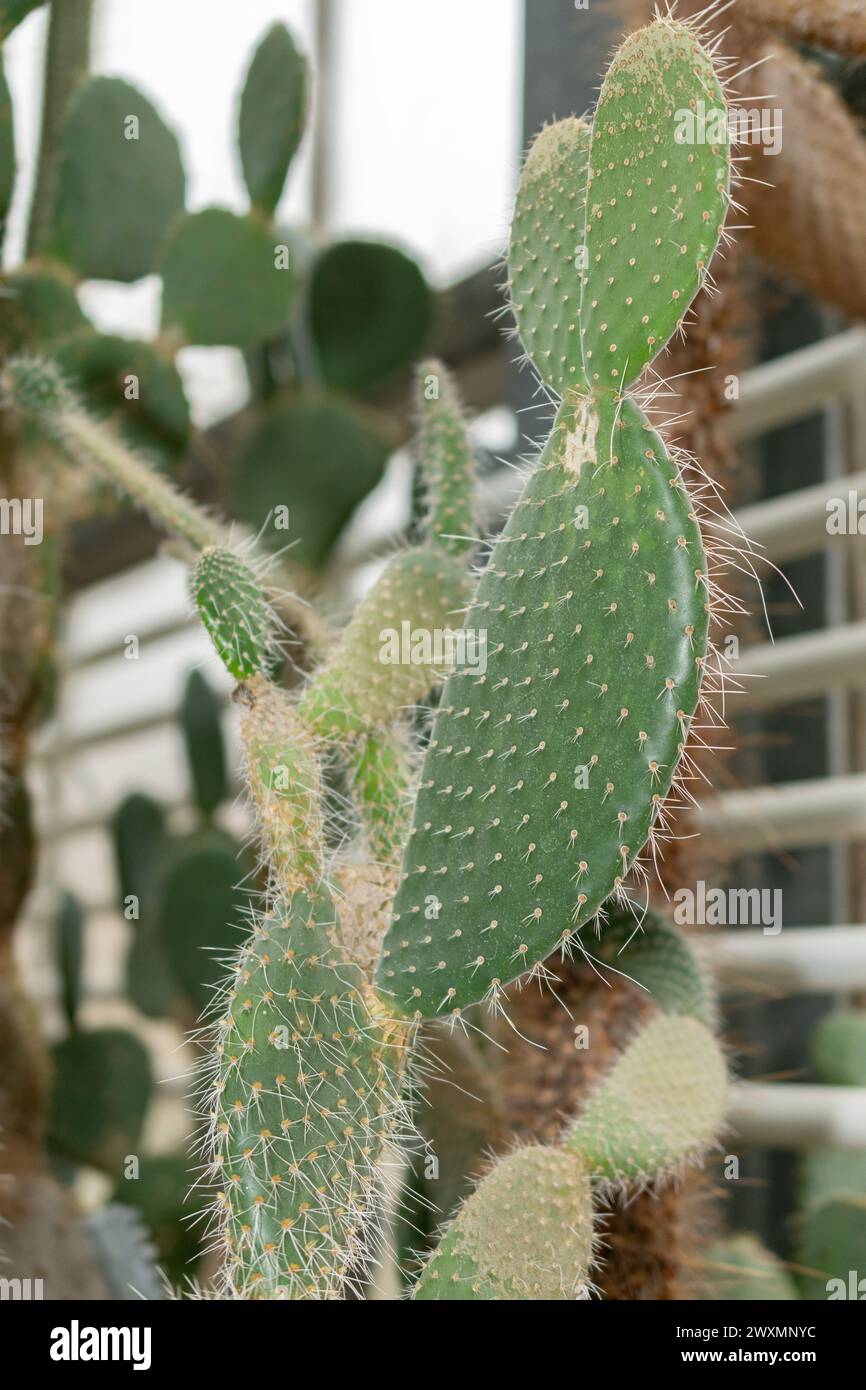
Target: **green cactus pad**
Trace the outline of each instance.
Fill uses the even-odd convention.
[[[215,985],[224,977],[225,963],[237,950],[250,900],[242,885],[249,867],[238,844],[221,832],[209,831],[194,834],[172,846],[171,854],[162,869],[154,913],[155,928],[175,987],[198,1016],[212,1004]]]
[[[276,889],[289,900],[295,891],[313,886],[321,876],[323,858],[320,775],[314,738],[293,706],[288,695],[261,677],[254,677],[242,690],[241,738],[249,793],[257,812],[263,840],[263,853]]]
[[[239,147],[245,182],[253,204],[268,214],[272,214],[280,200],[289,168],[303,137],[309,107],[310,81],[307,62],[296,46],[288,29],[283,24],[274,24],[265,35],[253,56],[242,95],[239,118]]]
[[[190,1162],[185,1154],[148,1154],[141,1155],[138,1174],[133,1178],[123,1178],[114,1190],[111,1201],[133,1209],[139,1213],[155,1245],[160,1269],[172,1280],[184,1281],[194,1276],[196,1259],[201,1255],[199,1215],[204,1211],[204,1205],[200,1185],[195,1185],[195,1174],[190,1171]]]
[[[1,245],[11,203],[16,171],[14,120],[11,95],[0,58],[0,243]]]
[[[24,349],[49,345],[84,328],[88,323],[78,303],[71,273],[60,265],[45,266],[33,264],[4,275],[0,284],[3,312],[0,318],[0,350],[3,356],[12,355]]]
[[[120,894],[120,909],[124,910],[127,898],[134,896],[139,900],[139,917],[144,915],[144,906],[152,894],[155,867],[166,838],[165,813],[163,806],[148,795],[132,792],[120,805],[112,817],[111,827],[115,864]]]
[[[244,681],[266,668],[273,643],[273,622],[266,598],[253,572],[240,557],[230,550],[210,546],[202,552],[191,575],[191,591],[203,623],[223,664],[238,681]]]
[[[805,1210],[818,1205],[836,1196],[857,1196],[866,1197],[866,1152],[861,1149],[828,1148],[811,1150],[804,1155],[800,1177],[800,1207]]]
[[[454,383],[442,364],[434,360],[420,365],[417,376],[417,393],[420,417],[418,459],[428,498],[429,511],[427,525],[433,543],[466,559],[471,552],[472,541],[477,537],[478,524],[475,517],[474,474],[472,447]]]
[[[30,13],[44,4],[46,0],[0,0],[0,40],[5,39],[10,32]]]
[[[705,1025],[689,1017],[659,1014],[645,1025],[608,1072],[566,1135],[564,1146],[579,1155],[594,1179],[641,1182],[676,1172],[684,1163],[697,1160],[715,1140],[724,1122],[728,1072],[717,1040]]]
[[[63,892],[55,922],[57,961],[61,987],[61,999],[64,1015],[70,1032],[74,1031],[81,997],[84,944],[84,910],[78,898],[73,893]]]
[[[364,241],[345,241],[332,245],[321,253],[313,267],[309,291],[309,318],[323,379],[332,387],[350,391],[361,390],[409,365],[422,347],[431,324],[432,306],[430,291],[416,262],[392,245]]]
[[[129,1032],[114,1028],[105,1028],[71,1035],[52,1049],[55,1073],[47,1142],[63,1159],[92,1165],[120,1175],[124,1157],[138,1150],[145,1114],[151,1097],[153,1081],[149,1056],[143,1044]]]
[[[3,367],[3,383],[11,403],[27,423],[36,427],[39,432],[52,439],[56,439],[62,415],[77,407],[77,400],[55,362],[39,357],[21,354],[7,360]]]
[[[686,310],[700,287],[717,245],[726,214],[730,179],[730,145],[710,143],[714,115],[726,114],[726,101],[711,59],[686,24],[661,18],[627,38],[616,53],[602,85],[594,121],[586,199],[587,268],[582,281],[580,320],[585,377],[592,386],[621,389],[635,381],[683,322]],[[693,132],[684,123],[701,103],[711,118]]]
[[[581,277],[585,243],[585,190],[591,133],[588,123],[573,117],[545,127],[530,148],[520,182],[513,217],[508,267],[512,308],[525,351],[541,379],[559,395],[585,385],[578,317]]]
[[[420,1300],[453,1300],[566,1301],[587,1297],[587,1280],[592,1251],[592,1199],[589,1179],[578,1158],[558,1148],[523,1148],[501,1159],[467,1199],[428,1262],[413,1295]]]
[[[825,1083],[836,1085],[866,1086],[866,1010],[845,1009],[830,1014],[816,1027],[811,1046],[812,1064],[818,1078]]]
[[[345,401],[326,397],[278,403],[257,413],[232,467],[232,487],[236,514],[261,533],[262,542],[276,549],[291,543],[293,561],[316,568],[323,564],[353,511],[380,480],[391,447],[376,418]]]
[[[333,653],[308,686],[299,708],[305,720],[324,738],[339,738],[390,725],[399,711],[418,703],[442,674],[442,660],[447,653],[445,631],[462,629],[462,610],[468,600],[469,588],[465,564],[453,556],[431,546],[405,551],[395,556],[353,616]]]
[[[866,1291],[866,1275],[863,1270],[863,1253],[866,1248],[866,1195],[853,1196],[839,1195],[819,1205],[811,1207],[802,1218],[796,1252],[799,1285],[804,1298],[818,1300],[861,1299]]]
[[[77,92],[64,127],[58,163],[57,188],[49,250],[74,268],[81,278],[132,282],[154,270],[159,252],[169,228],[184,206],[185,180],[177,139],[145,96],[123,80],[99,76],[91,79]]]
[[[190,412],[180,376],[173,362],[162,357],[146,342],[83,331],[55,345],[53,355],[69,384],[79,393],[93,416],[112,421],[130,448],[143,450],[151,461],[165,469],[175,465],[189,442]]]
[[[663,1012],[691,1016],[710,1026],[715,1022],[715,1002],[709,974],[701,965],[688,938],[669,920],[652,911],[636,907],[635,915],[616,906],[602,928],[600,941],[596,943],[583,932],[580,939],[594,960],[608,966],[642,986]],[[612,977],[611,983],[616,987],[616,977]]]
[[[189,1026],[196,1011],[184,994],[171,969],[159,931],[159,923],[149,916],[133,926],[133,934],[127,951],[124,968],[125,992],[130,1001],[146,1019],[177,1019],[184,1028]]]
[[[194,669],[187,679],[180,711],[180,724],[185,747],[195,803],[205,816],[210,816],[229,795],[229,780],[222,724],[222,702],[202,674]]]
[[[345,751],[351,771],[353,792],[365,827],[372,857],[378,862],[391,863],[398,861],[411,824],[410,790],[413,770],[411,754],[397,727],[390,731],[373,732],[354,740]]]
[[[251,216],[239,216],[222,208],[209,208],[177,221],[165,248],[161,264],[163,280],[163,328],[180,332],[189,344],[249,347],[278,333],[289,317],[296,282],[291,266],[282,266],[279,237],[272,227]]]
[[[413,829],[378,979],[402,1005],[427,1015],[468,1005],[542,961],[593,915],[617,888],[647,841],[669,786],[697,699],[707,644],[708,617],[706,560],[692,506],[659,436],[650,430],[636,405],[604,397],[598,409],[563,406],[553,434],[492,553],[466,623],[487,633],[487,672],[457,671],[446,684],[422,773]],[[435,931],[423,914],[431,893],[443,904]]]
[[[732,1301],[789,1301],[799,1299],[796,1284],[779,1259],[750,1234],[743,1233],[730,1236],[712,1246],[700,1263],[706,1268],[708,1288],[701,1296],[711,1300]]]
[[[243,951],[219,1027],[218,1068],[212,1093],[211,1130],[216,1176],[220,1186],[218,1210],[228,1249],[228,1278],[234,1291],[245,1297],[338,1298],[375,1234],[376,1166],[384,1147],[405,1122],[400,1077],[405,1040],[404,1027],[390,1023],[335,943],[336,923],[331,903],[298,895],[289,911],[261,920]]]

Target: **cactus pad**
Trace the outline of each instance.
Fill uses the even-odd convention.
[[[239,145],[244,177],[253,205],[272,215],[280,199],[290,165],[303,137],[309,105],[310,83],[308,66],[287,28],[281,24],[274,24],[264,36],[253,57],[242,95],[239,118]]]
[[[229,780],[222,724],[222,701],[199,671],[193,670],[187,679],[180,711],[180,720],[195,803],[205,816],[210,816],[229,794]]]
[[[513,216],[509,257],[509,276],[512,307],[524,348],[540,378],[559,395],[585,384],[578,318],[582,267],[585,255],[585,185],[592,128],[586,122],[573,117],[545,127],[531,146],[522,174]]]
[[[233,464],[233,499],[237,515],[260,533],[263,543],[279,549],[291,542],[293,561],[313,567],[321,566],[355,508],[380,480],[390,447],[379,427],[379,419],[336,397],[314,397],[277,403],[257,414]],[[288,526],[275,526],[276,508],[287,514]]]
[[[313,267],[309,292],[310,326],[324,381],[331,387],[358,392],[410,363],[423,344],[431,322],[431,294],[417,263],[398,248],[380,243],[354,240],[336,243],[323,251]]]
[[[88,408],[94,416],[112,420],[127,443],[133,448],[143,448],[154,463],[166,468],[177,462],[188,442],[190,423],[189,409],[180,376],[174,364],[159,355],[149,344],[114,335],[104,335],[85,330],[54,346],[53,355],[70,386],[87,400]]]
[[[811,1207],[803,1216],[796,1251],[796,1260],[799,1267],[798,1280],[804,1297],[816,1300],[862,1298],[866,1288],[863,1272],[863,1252],[866,1247],[866,1195],[839,1195],[819,1205]],[[841,1281],[834,1288],[829,1281]],[[852,1291],[852,1281],[856,1286]]]
[[[586,1284],[592,1251],[592,1200],[589,1180],[578,1157],[555,1148],[523,1148],[501,1159],[467,1199],[428,1262],[415,1290],[416,1300],[572,1300],[587,1296]]]
[[[27,266],[3,276],[2,285],[3,313],[0,319],[0,349],[5,357],[28,347],[43,346],[85,327],[86,320],[78,302],[71,273],[59,264],[49,268],[41,266]]]
[[[437,638],[445,654],[444,631],[462,629],[463,609],[470,593],[465,563],[431,546],[404,551],[390,561],[379,580],[356,611],[326,665],[314,677],[301,701],[301,711],[314,730],[326,737],[361,734],[373,728],[390,725],[399,711],[418,702],[444,672],[436,644]]]
[[[673,1015],[660,1015],[648,1021],[612,1067],[566,1136],[565,1147],[579,1155],[593,1178],[614,1181],[645,1181],[675,1172],[685,1163],[696,1160],[715,1140],[724,1121],[728,1077],[724,1059],[713,1033],[695,1019]]]
[[[177,139],[145,96],[121,79],[100,76],[89,80],[75,96],[64,127],[58,163],[56,200],[49,249],[82,277],[132,282],[154,270],[160,249],[169,228],[184,206],[185,180]]]
[[[217,547],[209,547],[202,552],[191,575],[191,590],[203,624],[227,670],[239,681],[245,681],[266,668],[272,648],[273,626],[270,610],[263,592],[253,572],[235,552]]]
[[[315,741],[284,692],[259,675],[241,688],[241,734],[249,792],[257,811],[264,842],[264,856],[278,889],[289,899],[295,891],[312,886],[321,875],[323,850],[320,803],[321,789]]]
[[[176,843],[162,871],[154,918],[160,944],[173,983],[197,1016],[211,1005],[215,986],[223,977],[226,960],[235,956],[250,899],[240,886],[249,867],[242,858],[239,845],[223,832],[212,830],[194,834]]]
[[[587,268],[581,283],[580,321],[585,377],[593,387],[621,389],[633,383],[683,322],[686,310],[700,287],[718,242],[727,209],[730,169],[730,143],[709,144],[713,116],[726,113],[725,98],[711,59],[687,25],[663,18],[629,36],[617,51],[602,85],[594,121],[586,199]],[[684,121],[701,103],[711,119],[705,126],[696,119],[694,132]]]
[[[209,208],[180,219],[173,228],[162,258],[164,328],[178,330],[190,344],[248,347],[275,335],[288,320],[296,283],[291,267],[282,265],[277,249],[279,238],[272,228],[251,216],[239,216],[223,208]]]
[[[710,977],[699,961],[688,938],[671,922],[652,911],[637,911],[637,917],[616,907],[602,927],[601,941],[596,945],[583,934],[581,938],[592,956],[599,962],[609,966],[647,990],[650,997],[663,1012],[691,1016],[708,1025],[714,1024],[716,1009]]]
[[[402,1026],[389,1023],[335,942],[336,922],[331,904],[323,897],[315,901],[298,894],[289,910],[261,920],[241,956],[219,1028],[218,1059],[211,1114],[214,1161],[220,1188],[218,1208],[229,1251],[228,1276],[232,1290],[244,1297],[330,1298],[339,1296],[353,1270],[357,1274],[376,1201],[376,1166],[387,1143],[405,1123],[400,1076],[405,1038]]]
[[[659,816],[699,694],[708,630],[707,567],[694,510],[663,444],[631,402],[604,398],[598,406],[563,407],[550,441],[493,551],[466,622],[487,632],[487,672],[456,671],[447,682],[424,764],[414,821],[379,979],[403,1006],[428,1015],[470,1004],[543,960],[599,909],[629,871]],[[442,905],[434,930],[422,909],[432,894]]]
[[[812,1063],[818,1078],[827,1084],[836,1085],[866,1086],[866,1010],[846,1009],[831,1013],[821,1021],[815,1031],[811,1045]]]
[[[418,456],[429,505],[428,528],[432,543],[466,558],[478,530],[475,515],[472,447],[454,383],[442,363],[428,360],[419,367],[417,378],[417,389],[420,417]]]
[[[137,1152],[153,1083],[149,1056],[143,1044],[131,1033],[114,1027],[73,1034],[53,1048],[55,1074],[48,1133],[49,1149],[56,1149],[62,1158],[99,1167],[119,1175],[125,1155]]]

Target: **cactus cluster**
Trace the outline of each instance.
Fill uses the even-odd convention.
[[[223,1297],[331,1299],[360,1284],[387,1222],[386,1175],[412,1141],[412,1099],[423,1061],[413,1050],[423,1020],[444,1016],[454,1029],[470,1026],[463,1013],[485,1000],[500,1008],[509,982],[556,968],[555,954],[584,951],[594,923],[607,964],[636,978],[659,1001],[553,1144],[520,1147],[496,1160],[450,1221],[413,1287],[415,1298],[586,1298],[602,1253],[594,1196],[669,1180],[713,1146],[725,1117],[726,1063],[713,1031],[713,999],[686,939],[640,907],[649,863],[666,836],[666,806],[693,723],[710,654],[711,580],[698,509],[677,459],[649,421],[635,386],[684,320],[720,237],[730,189],[728,146],[682,145],[675,138],[677,108],[725,101],[712,61],[690,26],[662,17],[628,39],[610,64],[593,123],[568,121],[544,130],[529,152],[517,197],[509,262],[512,302],[526,354],[558,406],[550,435],[476,581],[472,451],[455,389],[441,363],[425,363],[418,374],[419,460],[427,502],[427,536],[393,558],[301,690],[282,689],[275,653],[279,629],[257,560],[89,412],[48,358],[10,361],[3,374],[4,396],[23,421],[45,435],[62,458],[114,480],[194,551],[190,593],[219,658],[236,683],[245,779],[259,835],[260,864],[245,937],[213,998],[202,1084],[203,1155],[224,1262],[215,1289]],[[271,36],[254,62],[240,115],[243,164],[256,214],[244,219],[214,210],[173,221],[164,255],[164,340],[247,343],[274,333],[287,310],[263,285],[266,227],[296,143],[305,101],[296,52]],[[370,309],[346,301],[342,341],[318,345],[321,364],[335,386],[358,382],[351,313],[371,324]],[[283,101],[285,142],[250,149],[275,72],[287,61],[299,83]],[[417,707],[446,676],[420,769]],[[326,784],[337,769],[351,806],[334,820]],[[429,643],[446,630],[460,637],[450,672]],[[189,961],[180,970],[171,931],[164,938],[168,973],[188,986]],[[138,242],[143,265],[157,240],[157,205]],[[61,218],[55,233],[75,266],[76,232]],[[347,274],[334,250],[318,278]],[[182,896],[174,879],[169,894],[176,923]],[[73,111],[74,130],[87,127],[88,106]],[[68,180],[83,156],[70,142]]]

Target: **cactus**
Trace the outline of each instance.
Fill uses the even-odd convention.
[[[267,215],[272,215],[282,194],[289,168],[303,137],[309,107],[310,81],[308,65],[285,26],[275,23],[265,35],[252,59],[241,99],[238,134],[239,150],[245,180],[252,204]]]
[[[180,719],[196,805],[206,817],[212,816],[218,805],[226,799],[229,789],[226,753],[221,720],[221,702],[203,676],[197,671],[192,671],[187,681],[181,706]]]
[[[819,1024],[813,1036],[811,1049],[813,1067],[820,1081],[833,1085],[866,1086],[866,1012],[853,1009],[832,1012]]]
[[[124,282],[134,281],[154,270],[166,232],[184,206],[185,178],[177,140],[148,100],[136,89],[120,79],[99,76],[86,83],[75,97],[63,130],[49,248],[57,258],[69,264],[82,278],[112,279]],[[110,199],[114,215],[106,217],[106,198]]]
[[[416,1299],[504,1299],[571,1300],[588,1297],[588,1274],[594,1246],[590,1179],[573,1156],[554,1149],[531,1147],[519,1150],[500,1161],[466,1201],[427,1264],[415,1292]]]
[[[224,548],[208,547],[200,555],[191,576],[191,590],[203,624],[227,670],[237,681],[246,681],[266,668],[272,655],[274,635],[274,619],[264,594],[252,570],[237,554]]]
[[[710,566],[680,465],[629,391],[682,322],[717,245],[728,197],[729,149],[678,143],[676,109],[724,99],[710,59],[689,27],[665,17],[627,40],[611,64],[594,122],[550,127],[531,150],[518,195],[509,265],[514,309],[526,351],[546,387],[560,397],[551,434],[473,591],[468,572],[475,537],[471,447],[452,384],[438,363],[421,369],[419,457],[429,504],[425,538],[397,555],[298,691],[278,687],[279,626],[255,545],[224,528],[123,443],[49,363],[19,356],[2,374],[7,402],[70,463],[108,475],[191,551],[191,595],[218,656],[235,680],[248,799],[260,831],[261,871],[250,891],[246,940],[234,950],[241,869],[220,831],[195,832],[162,870],[154,920],[171,976],[200,1008],[208,995],[203,945],[232,957],[200,1041],[208,1056],[202,1088],[204,1180],[217,1185],[213,1230],[225,1256],[214,1288],[225,1297],[333,1299],[359,1287],[387,1222],[386,1175],[410,1141],[416,1022],[443,1012],[451,1019],[533,970],[543,979],[550,954],[587,948],[580,929],[598,919],[601,962],[611,976],[629,960],[637,983],[657,997],[555,1144],[516,1149],[495,1161],[444,1232],[417,1285],[416,1298],[586,1298],[597,1231],[593,1197],[671,1179],[713,1145],[724,1116],[726,1073],[707,986],[684,941],[653,916],[631,951],[622,951],[632,893],[666,833],[665,805],[700,696],[709,650]],[[295,63],[280,34],[256,57],[241,107],[241,149],[254,210],[244,218],[215,209],[179,218],[161,249],[165,352],[186,341],[259,344],[288,320],[294,277],[277,272],[269,216],[280,195],[297,128],[252,161],[247,142],[269,101],[298,97],[272,85],[273,54]],[[352,387],[399,365],[375,338],[395,339],[390,288],[370,314],[363,266],[398,272],[396,257],[350,244],[321,253],[311,275],[311,332],[326,381]],[[447,676],[412,808],[416,706]],[[463,655],[450,673],[429,640],[461,616]],[[325,288],[348,283],[333,322],[323,327]],[[314,407],[293,395],[264,412],[272,419]],[[255,427],[247,441],[250,480],[258,462]],[[316,444],[336,451],[336,433],[324,429]],[[268,482],[268,510],[282,500]]]
[[[649,1022],[626,1048],[565,1137],[564,1145],[578,1154],[592,1176],[608,1181],[642,1182],[658,1175],[675,1173],[685,1162],[695,1161],[715,1139],[724,1120],[727,1085],[726,1066],[717,1041],[706,1027],[693,1018],[663,1014]]]
[[[780,1260],[751,1235],[740,1233],[718,1242],[707,1252],[706,1263],[709,1280],[708,1298],[724,1301],[791,1301],[799,1298],[795,1282]]]

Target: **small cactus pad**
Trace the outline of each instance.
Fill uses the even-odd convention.
[[[305,720],[322,736],[336,738],[390,725],[399,711],[420,701],[447,669],[449,646],[458,642],[463,625],[463,610],[469,596],[469,579],[464,562],[431,546],[404,551],[394,557],[356,611],[327,663],[313,678],[299,705]]]
[[[431,293],[417,263],[396,247],[376,242],[352,240],[337,243],[323,250],[313,266],[309,291],[309,321],[324,381],[331,387],[357,392],[409,365],[423,345],[430,326],[432,311]]]
[[[845,1195],[866,1197],[866,1151],[862,1149],[834,1148],[810,1149],[803,1157],[799,1180],[800,1207],[804,1210],[822,1203],[835,1196]]]
[[[345,751],[352,776],[353,791],[367,834],[370,850],[375,860],[386,863],[398,862],[411,824],[410,788],[413,774],[413,761],[400,729],[396,726],[391,732],[376,731],[352,741]]]
[[[239,145],[244,178],[253,204],[268,214],[273,213],[282,194],[289,167],[303,137],[309,105],[310,81],[308,65],[285,25],[276,23],[268,30],[254,54],[242,95],[239,118]]]
[[[144,902],[151,898],[155,866],[166,839],[165,812],[162,805],[146,794],[132,793],[125,798],[113,815],[111,825],[116,873],[120,892],[120,909],[126,910],[128,897],[136,897],[139,916]]]
[[[646,990],[651,998],[663,1012],[691,1016],[711,1026],[715,1020],[715,1002],[708,972],[703,968],[688,939],[676,925],[653,911],[635,910],[635,915],[616,906],[602,927],[600,943],[596,944],[582,932],[581,941],[596,961],[631,979]]]
[[[53,1048],[54,1084],[48,1130],[48,1144],[61,1158],[102,1168],[119,1177],[126,1154],[136,1153],[152,1091],[153,1081],[149,1054],[141,1041],[129,1032],[115,1027],[72,1034]]]
[[[866,1010],[845,1009],[837,1011],[824,1018],[815,1030],[811,1046],[812,1064],[819,1079],[827,1084],[838,1085],[866,1086]]]
[[[0,351],[4,357],[35,346],[41,348],[86,327],[87,321],[79,305],[71,272],[56,262],[50,266],[25,266],[2,277],[0,292],[3,302],[3,312],[0,318]]]
[[[619,886],[641,851],[662,809],[698,697],[708,631],[707,564],[693,507],[663,444],[634,404],[604,396],[597,405],[563,406],[549,442],[496,545],[465,623],[486,633],[487,673],[465,667],[447,681],[424,765],[404,869],[379,978],[401,1004],[427,1016],[472,1003],[542,961],[592,916]],[[432,894],[442,905],[433,929],[423,911]]]
[[[197,1017],[212,1004],[216,985],[223,978],[226,958],[232,958],[242,938],[250,898],[241,886],[249,869],[239,844],[221,830],[198,831],[174,844],[163,868],[154,910],[154,921],[160,947],[144,991],[153,996],[166,983],[161,969],[164,961],[176,989]],[[148,942],[148,932],[140,938],[142,946]]]
[[[57,190],[49,249],[84,278],[135,281],[154,270],[163,239],[184,205],[185,179],[177,140],[147,98],[123,80],[101,76],[90,79],[75,96],[63,130],[57,174]]]
[[[582,280],[580,323],[585,376],[592,387],[621,389],[634,382],[679,326],[705,275],[716,248],[727,209],[730,174],[730,148],[726,128],[719,144],[713,127],[726,117],[726,101],[711,59],[686,24],[660,18],[627,38],[617,51],[602,86],[594,122],[586,200],[587,267]],[[707,111],[706,123],[696,117],[696,107]]]
[[[579,1155],[593,1178],[615,1181],[644,1181],[676,1172],[684,1163],[697,1160],[718,1135],[724,1120],[727,1088],[726,1064],[714,1035],[701,1023],[689,1017],[661,1014],[647,1022],[601,1082],[565,1138],[565,1147]]]
[[[522,174],[513,216],[508,268],[513,312],[525,350],[540,378],[559,395],[585,384],[579,324],[581,272],[585,262],[585,190],[591,133],[587,122],[573,117],[545,127],[531,146]]]
[[[287,694],[258,675],[243,686],[238,694],[241,707],[241,734],[248,786],[262,830],[265,857],[276,886],[288,898],[299,889],[311,887],[321,875],[323,850],[320,802],[320,776],[314,738],[298,715]]]
[[[255,529],[264,545],[280,550],[290,543],[293,562],[315,568],[324,565],[334,544],[356,507],[379,482],[391,448],[381,428],[380,417],[358,408],[354,403],[334,397],[313,395],[308,398],[280,400],[254,413],[250,428],[232,465],[233,504],[237,516]]]
[[[179,719],[184,742],[195,804],[205,816],[210,816],[229,794],[229,778],[222,724],[222,701],[199,671],[193,670],[188,677],[183,696]]]
[[[102,335],[86,329],[56,344],[52,353],[67,381],[86,401],[89,412],[96,418],[111,420],[130,448],[142,448],[154,464],[166,468],[177,462],[188,443],[190,424],[189,408],[179,373],[173,362],[162,357],[147,343],[113,335]]]
[[[77,407],[78,402],[56,364],[41,357],[21,355],[10,359],[3,366],[2,383],[13,407],[27,420],[49,437],[55,437],[62,424],[62,416]]]
[[[586,1284],[592,1251],[592,1199],[589,1179],[577,1156],[554,1148],[531,1147],[518,1150],[500,1160],[464,1203],[429,1260],[414,1292],[417,1300],[572,1300],[587,1296]]]
[[[191,575],[191,590],[203,624],[227,670],[239,681],[245,681],[265,669],[271,652],[273,629],[271,613],[263,592],[254,574],[242,559],[230,550],[210,546],[202,552]]]
[[[428,525],[432,543],[466,558],[478,531],[474,511],[474,485],[472,448],[454,383],[442,364],[429,360],[420,366],[417,377],[417,389],[420,417],[418,456],[429,504]]]
[[[163,327],[179,331],[190,344],[247,347],[276,335],[288,320],[294,294],[295,278],[284,244],[270,226],[251,216],[239,216],[223,208],[208,208],[176,221],[165,247],[161,265],[163,280]]]
[[[298,895],[288,910],[260,920],[241,955],[218,1030],[218,1073],[214,1080],[211,1116],[215,1175],[219,1185],[218,1210],[229,1251],[228,1276],[233,1291],[244,1297],[325,1299],[339,1296],[349,1277],[357,1274],[375,1227],[377,1164],[384,1148],[405,1123],[400,1076],[406,1036],[403,1025],[391,1024],[336,943],[336,920],[330,901]]]
[[[84,911],[81,903],[75,895],[67,891],[62,894],[55,923],[57,960],[61,986],[61,1001],[65,1018],[70,1032],[74,1032],[81,997],[84,943]]]
[[[866,1248],[866,1195],[839,1195],[819,1205],[811,1207],[802,1219],[796,1251],[796,1262],[799,1267],[798,1281],[804,1298],[819,1300],[862,1299],[865,1290],[862,1254]]]
[[[794,1280],[777,1257],[752,1235],[743,1233],[730,1236],[710,1247],[700,1261],[701,1289],[702,1297],[724,1301],[784,1301],[797,1300],[799,1296]]]

